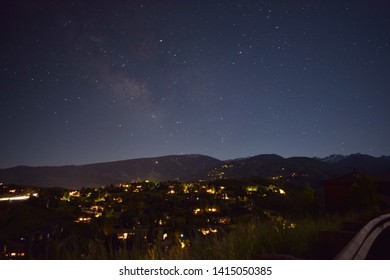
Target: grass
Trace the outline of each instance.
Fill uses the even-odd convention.
[[[351,216],[329,215],[324,215],[317,217],[309,217],[296,220],[287,220],[281,216],[270,216],[267,221],[253,221],[236,226],[231,231],[219,236],[196,237],[186,241],[185,246],[178,241],[168,248],[164,249],[158,246],[147,247],[144,239],[134,240],[131,251],[124,246],[108,242],[87,240],[75,236],[67,240],[58,240],[48,245],[44,259],[127,259],[147,259],[151,260],[164,259],[197,259],[224,260],[247,259],[267,259],[282,255],[289,256],[286,258],[307,259],[314,259],[318,258],[320,247],[318,243],[318,232],[322,230],[331,231],[341,230],[342,222],[346,220],[351,220]]]
[[[207,255],[204,255],[204,250],[195,250],[194,254],[202,258],[221,259],[250,259],[257,258],[262,255],[280,254],[287,255],[291,255],[297,258],[310,258],[315,248],[318,231],[325,229],[329,230],[338,229],[342,222],[334,218],[324,217],[319,219],[308,218],[293,222],[278,218],[272,221],[264,222],[251,223],[247,226],[239,228],[225,237],[212,244]]]
[[[288,255],[292,258],[305,259],[310,259],[317,258],[319,248],[318,239],[318,232],[322,230],[338,230],[342,227],[342,222],[347,217],[325,215],[325,216],[314,218],[305,218],[292,222],[286,220],[280,216],[276,217],[269,221],[250,222],[249,224],[239,226],[233,231],[220,238],[215,237],[206,239],[196,238],[191,241],[191,247],[182,249],[178,246],[174,246],[164,255],[149,252],[148,258],[155,259],[159,259],[162,257],[168,259],[252,259],[273,257],[271,255]]]

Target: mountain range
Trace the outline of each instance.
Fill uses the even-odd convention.
[[[32,167],[22,166],[4,169],[0,169],[0,182],[4,184],[26,185],[31,186],[76,188],[107,185],[142,180],[164,181],[173,180],[185,181],[202,180],[209,180],[225,178],[242,178],[257,177],[282,179],[289,182],[304,181],[317,182],[356,170],[382,176],[390,174],[390,156],[375,157],[362,154],[353,154],[348,156],[340,155],[333,155],[323,158],[297,157],[286,158],[273,154],[267,154],[244,158],[223,161],[204,155],[191,154],[187,155],[174,155],[158,157],[133,159],[119,161],[81,165]]]

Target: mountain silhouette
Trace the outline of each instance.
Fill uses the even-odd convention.
[[[350,172],[354,169],[374,174],[390,174],[390,156],[375,157],[361,154],[355,154],[347,156],[335,155],[324,158],[296,157],[285,158],[274,154],[265,154],[244,158],[222,161],[205,155],[191,154],[189,155],[174,155],[158,157],[133,159],[84,165],[56,166],[35,167],[21,166],[4,169],[0,169],[0,181],[4,184],[27,185],[45,187],[60,187],[69,188],[94,187],[140,180],[165,181],[170,180],[186,181],[195,180],[211,180],[223,178],[240,178],[259,177],[268,178],[276,177],[293,181],[302,178],[307,181],[322,181],[338,175]]]

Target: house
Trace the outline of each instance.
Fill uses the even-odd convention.
[[[25,251],[25,247],[24,243],[20,242],[13,241],[11,240],[7,240],[3,245],[3,250],[0,254],[0,259],[25,259],[26,255]]]

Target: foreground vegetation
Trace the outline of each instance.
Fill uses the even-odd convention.
[[[169,182],[165,184],[149,182],[119,185],[96,189],[67,190],[59,189],[32,190],[5,186],[1,189],[3,196],[8,195],[20,198],[22,194],[30,194],[25,201],[5,201],[0,204],[0,224],[7,226],[5,231],[0,231],[0,245],[5,248],[0,256],[4,258],[15,256],[30,259],[265,259],[276,258],[299,259],[327,259],[335,256],[325,252],[327,244],[322,238],[321,233],[341,231],[344,221],[354,221],[359,217],[343,212],[326,212],[321,199],[311,186],[307,184],[300,188],[285,188],[263,179],[253,179],[249,181],[229,180],[214,181],[207,183],[183,183]],[[377,199],[371,195],[373,191],[365,186],[371,185],[363,182],[361,186],[357,184],[353,186],[351,212],[356,214],[360,210],[367,215],[369,209],[378,209]]]
[[[220,236],[210,236],[206,238],[200,236],[187,240],[181,240],[179,236],[170,248],[158,245],[146,246],[142,238],[133,241],[133,245],[130,249],[123,243],[108,242],[85,240],[75,236],[65,242],[53,242],[47,245],[46,257],[50,259],[155,259],[270,259],[319,259],[324,258],[321,251],[322,247],[319,238],[319,231],[337,231],[341,229],[343,221],[356,219],[354,215],[322,215],[314,218],[308,217],[293,221],[288,221],[281,216],[276,216],[267,221],[252,221],[246,224],[239,225],[233,230]]]

